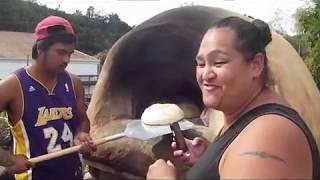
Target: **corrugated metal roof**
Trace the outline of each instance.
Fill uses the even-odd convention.
[[[0,31],[0,57],[4,58],[21,59],[27,59],[27,58],[31,59],[31,53],[32,47],[34,43],[33,34],[31,33],[20,32]],[[96,58],[88,55],[77,50],[75,50],[71,57],[71,61],[95,61],[99,62],[100,61]]]

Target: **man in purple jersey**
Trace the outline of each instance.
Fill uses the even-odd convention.
[[[27,159],[64,149],[74,145],[82,145],[81,153],[88,153],[94,149],[91,139],[89,135],[90,126],[88,118],[86,114],[86,107],[84,103],[84,91],[80,79],[74,75],[68,73],[65,69],[70,61],[70,56],[74,52],[76,39],[72,26],[66,19],[55,16],[49,16],[40,21],[35,30],[35,43],[32,49],[32,56],[35,61],[30,67],[22,68],[0,81],[0,110],[7,110],[14,140],[14,155],[0,149],[0,164],[6,167],[10,172],[15,173],[16,179],[82,179],[81,163],[78,153],[69,154],[61,157],[36,164],[32,168]]]

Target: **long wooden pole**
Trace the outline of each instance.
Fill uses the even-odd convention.
[[[80,151],[81,147],[81,145],[76,145],[78,146],[74,146],[64,149],[58,151],[43,155],[33,158],[29,159],[29,163],[30,162],[33,164],[39,163],[45,161],[59,157],[76,152]],[[98,139],[93,141],[94,146],[95,145],[98,145],[121,138],[126,136],[126,134],[124,133],[119,133],[114,135],[113,135]]]

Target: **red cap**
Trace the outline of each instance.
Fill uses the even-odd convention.
[[[35,30],[35,40],[38,41],[47,38],[49,35],[47,29],[49,27],[55,26],[59,25],[64,27],[66,32],[74,35],[74,32],[72,27],[70,23],[65,19],[61,17],[55,16],[49,16],[45,18],[38,23]]]

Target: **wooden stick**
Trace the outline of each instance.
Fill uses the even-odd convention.
[[[29,163],[30,162],[33,164],[39,163],[44,161],[52,159],[76,152],[77,152],[81,149],[81,145],[76,145],[78,146],[74,146],[64,149],[58,151],[43,155],[33,158],[29,159]],[[124,133],[120,133],[113,135],[95,140],[93,142],[94,145],[99,145],[107,142],[110,141],[121,138],[126,136],[126,134]]]

